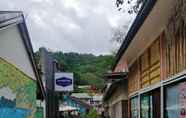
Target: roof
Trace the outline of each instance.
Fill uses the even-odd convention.
[[[23,22],[22,14],[24,14],[20,11],[15,12],[11,11],[0,11],[0,28],[4,28],[11,25],[15,24],[19,24],[19,23]]]
[[[69,96],[70,99],[76,102],[84,107],[88,109],[91,109],[92,107],[92,106],[88,104],[85,102],[84,102],[78,98],[71,96]]]
[[[72,95],[70,96],[75,97],[81,99],[90,99],[91,97],[91,96],[87,94],[89,93],[72,93]]]
[[[137,16],[129,30],[125,38],[116,55],[114,64],[112,68],[112,70],[114,70],[122,56],[125,52],[128,47],[138,31],[143,24],[145,20],[151,11],[155,4],[157,0],[147,0],[143,5]]]
[[[36,77],[37,81],[39,85],[39,89],[41,90],[43,98],[44,96],[45,98],[45,93],[44,88],[42,83],[41,78],[38,71],[38,68],[35,61],[34,54],[31,42],[27,28],[24,17],[23,12],[19,11],[0,11],[0,29],[4,29],[13,25],[18,25],[19,30],[21,34],[21,38],[22,37],[25,48],[29,57],[29,61],[31,62],[33,70],[34,70],[34,73]]]
[[[113,72],[111,73],[106,73],[104,76],[105,79],[114,79],[114,80],[118,79],[122,79],[126,77],[128,73],[129,72]]]
[[[97,95],[93,96],[93,101],[102,101],[103,97],[103,95]]]

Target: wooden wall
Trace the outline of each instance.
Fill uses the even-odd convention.
[[[178,35],[179,36],[175,36],[171,38],[169,38],[168,34],[164,33],[166,34],[162,35],[162,39],[164,43],[163,46],[164,53],[163,56],[163,60],[165,63],[164,69],[165,71],[165,77],[162,79],[166,79],[180,72],[181,72],[186,69],[186,39],[182,38]]]
[[[129,71],[128,83],[128,87],[129,93],[133,93],[141,88],[154,84],[158,82],[162,79],[166,79],[185,70],[186,68],[186,38],[182,38],[183,37],[179,36],[183,34],[175,35],[169,36],[167,36],[171,34],[166,34],[164,31],[144,52],[130,68]],[[186,37],[186,33],[185,36]]]
[[[159,36],[158,39],[154,42],[152,44],[142,55],[140,58],[140,72],[141,82],[141,86],[142,88],[149,85],[156,83],[160,81],[160,42],[159,38],[160,40]]]
[[[129,70],[128,81],[128,92],[131,93],[135,92],[136,91],[141,87],[139,87],[140,83],[139,85],[140,79],[140,75],[139,64],[138,59],[131,67]]]
[[[158,39],[151,44],[145,51],[136,61],[130,68],[129,70],[128,81],[128,89],[129,93],[132,93],[140,89],[141,88],[154,84],[160,81],[160,37],[158,37]]]
[[[183,71],[186,70],[186,20],[185,13],[186,7],[185,0],[179,0],[176,4],[172,11],[172,14],[169,19],[164,30],[154,42],[144,52],[130,68],[129,71],[128,83],[128,87],[129,93],[131,93],[141,88],[154,84],[158,82],[162,79],[166,79]],[[137,86],[137,82],[139,85],[141,86]]]

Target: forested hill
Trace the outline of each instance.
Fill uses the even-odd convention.
[[[113,62],[113,56],[109,55],[104,55],[96,56],[92,54],[81,54],[72,52],[70,53],[57,52],[53,52],[53,55],[58,62],[62,64],[65,71],[74,72],[75,78],[75,85],[94,85],[99,88],[101,88],[103,85],[103,78],[102,80],[103,73],[107,72],[110,69]],[[38,57],[39,53],[37,51],[36,53],[36,57]]]

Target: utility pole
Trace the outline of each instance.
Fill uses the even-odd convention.
[[[55,112],[56,107],[54,103],[55,101],[54,83],[54,78],[55,68],[55,64],[54,60],[52,56],[45,48],[41,48],[40,50],[41,56],[40,60],[41,64],[41,68],[44,87],[45,87],[46,95],[46,118],[56,118],[55,116],[56,114],[56,110]]]

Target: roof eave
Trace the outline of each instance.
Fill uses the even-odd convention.
[[[32,65],[32,67],[34,71],[35,75],[40,87],[42,94],[45,99],[46,95],[43,84],[42,85],[42,81],[38,71],[38,68],[35,61],[33,49],[29,35],[26,25],[24,17],[24,16],[22,13],[23,23],[22,21],[19,25],[18,23],[18,26],[21,33],[21,35],[23,39],[24,44],[26,48],[26,50],[28,54],[30,61]]]
[[[128,72],[111,72],[113,73],[108,73],[104,74],[104,79],[107,79],[105,80],[110,79],[116,80],[126,78],[128,74]]]

